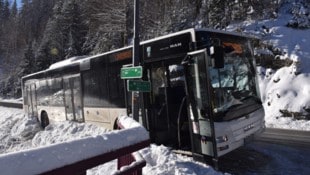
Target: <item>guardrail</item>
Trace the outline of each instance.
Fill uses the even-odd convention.
[[[127,154],[118,158],[117,168],[121,171],[115,173],[115,175],[119,175],[123,174],[129,175],[127,174],[134,175],[142,175],[142,169],[146,164],[146,162],[142,157],[139,152],[134,152],[136,153]],[[118,120],[117,125],[118,125],[118,129],[124,129],[134,127],[133,125],[137,124],[130,118],[123,118],[123,120]],[[127,120],[132,120],[126,123],[121,121]],[[138,162],[136,163],[132,164],[134,163],[132,162]]]
[[[24,174],[22,175],[33,174],[43,174],[48,175],[55,174],[59,175],[76,174],[86,174],[87,170],[115,159],[118,159],[118,170],[115,170],[114,174],[117,175],[138,175],[142,174],[142,169],[146,164],[145,160],[142,157],[137,151],[150,145],[149,137],[147,131],[135,121],[131,121],[131,124],[120,122],[125,129],[110,132],[106,134],[95,137],[86,138],[63,143],[56,144],[45,147],[8,154],[0,156],[0,164],[8,166],[2,166],[1,173],[7,175]],[[132,120],[131,118],[124,117],[119,121]]]
[[[22,109],[23,108],[23,104],[20,102],[21,103],[17,102],[4,101],[0,101],[0,106],[9,107],[15,108],[19,108]]]

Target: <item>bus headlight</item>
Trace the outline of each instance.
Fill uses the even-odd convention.
[[[218,143],[222,143],[228,141],[228,138],[225,134],[225,136],[216,137],[216,142]]]

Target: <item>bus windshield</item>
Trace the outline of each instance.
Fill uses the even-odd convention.
[[[210,64],[209,69],[210,82],[212,91],[211,97],[213,102],[213,112],[215,113],[222,112],[226,111],[232,107],[237,106],[244,104],[245,99],[249,99],[249,97],[257,98],[257,94],[255,80],[255,72],[253,64],[253,58],[247,41],[242,41],[238,40],[237,42],[227,42],[223,41],[222,44],[224,48],[224,67],[220,69],[213,68]]]

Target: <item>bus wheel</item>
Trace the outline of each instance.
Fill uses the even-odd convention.
[[[47,126],[49,125],[49,120],[48,116],[46,112],[42,112],[41,115],[41,126],[43,129]]]
[[[120,129],[118,125],[118,119],[117,119],[114,121],[113,130],[119,130]]]

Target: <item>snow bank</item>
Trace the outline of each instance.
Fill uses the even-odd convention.
[[[162,146],[151,145],[150,147],[142,150],[140,152],[146,161],[147,163],[146,167],[143,170],[143,174],[152,175],[203,175],[214,175],[223,174],[216,171],[211,167],[205,164],[199,163],[200,162],[195,162],[192,158],[188,157],[186,157],[172,153],[170,149],[166,147],[161,145]]]
[[[25,154],[13,162],[0,162],[1,173],[5,175],[4,170],[9,167],[17,171],[21,168],[19,166],[25,162],[25,166],[27,162],[32,162],[36,163],[34,167],[40,166],[44,168],[48,166],[56,166],[58,161],[63,163],[72,158],[79,156],[84,157],[83,151],[92,152],[92,149],[97,149],[95,145],[91,145],[91,143],[101,142],[110,138],[101,136],[108,131],[104,129],[91,124],[70,122],[69,121],[52,123],[42,131],[38,122],[32,118],[25,117],[23,111],[18,109],[0,107],[0,129],[1,145],[0,149],[1,157],[6,156],[12,157],[15,154],[23,152],[26,148],[32,151],[38,149],[40,153],[44,147],[52,144],[59,143],[63,148],[54,147],[54,151],[50,150],[49,154],[45,155],[31,153]],[[214,175],[221,174],[223,173],[217,172],[207,165],[195,161],[191,158],[185,157],[172,153],[170,149],[164,146],[151,145],[151,146],[140,151],[143,157],[147,161],[147,166],[143,170],[143,174],[151,175],[154,174],[163,174],[167,175],[174,174],[184,175],[191,174],[209,174]],[[92,175],[101,175],[116,170],[117,163],[115,160],[94,168],[87,171],[87,174]],[[142,136],[137,133],[140,131],[132,132],[129,136],[125,136],[120,140],[133,140],[135,136],[140,137]],[[132,119],[120,118],[125,121],[125,127],[134,127],[138,126],[132,122]],[[73,141],[80,138],[84,138],[87,140],[86,144]],[[18,174],[26,174],[23,172],[15,172]],[[32,168],[28,164],[30,173]],[[12,140],[16,140],[13,145]],[[72,146],[74,150],[68,148]]]
[[[23,174],[28,175],[35,174],[39,174],[48,171],[89,158],[119,149],[123,147],[129,146],[140,142],[149,139],[147,131],[141,126],[134,124],[135,122],[129,121],[130,125],[136,126],[128,129],[113,131],[94,137],[90,137],[77,140],[68,141],[43,147],[22,151],[0,155],[1,172],[7,175]],[[79,130],[66,131],[71,134],[71,138],[74,138],[74,134]],[[43,136],[35,136],[41,138]]]
[[[295,29],[286,26],[293,17],[291,13],[293,8],[296,8],[289,3],[280,8],[278,18],[259,21],[247,21],[229,26],[228,30],[233,31],[240,27],[247,33],[249,33],[259,37],[266,43],[282,51],[283,55],[274,55],[279,59],[289,59],[293,61],[292,65],[288,67],[284,67],[278,70],[267,69],[260,67],[257,68],[259,76],[259,84],[264,106],[266,116],[265,117],[267,127],[304,130],[310,130],[310,120],[297,120],[292,117],[282,117],[283,115],[280,111],[286,111],[289,113],[297,113],[303,115],[309,115],[310,105],[310,47],[309,43],[310,39],[310,29]]]
[[[296,75],[292,73],[290,67],[282,68],[276,72],[270,69],[265,69],[259,66],[258,70],[260,79],[259,77],[260,90],[262,94],[263,103],[265,111],[266,116],[265,117],[267,127],[276,128],[292,129],[301,130],[310,130],[310,121],[304,120],[296,120],[292,117],[280,117],[284,115],[279,111],[281,110],[299,113],[306,115],[307,113],[306,109],[310,108],[310,76],[307,74],[302,74]]]

